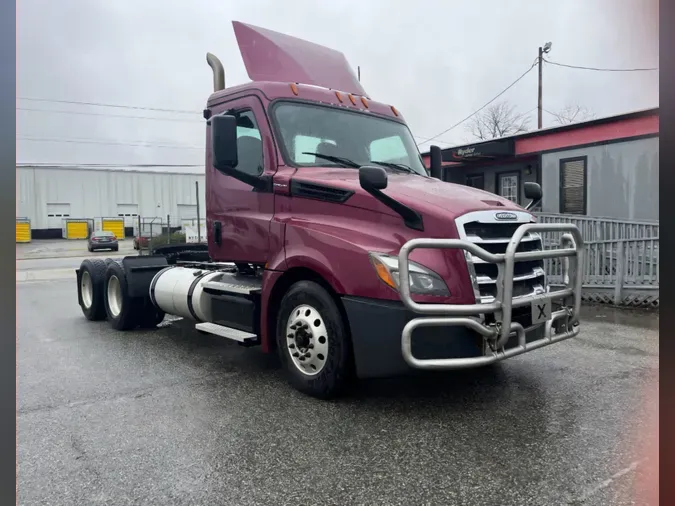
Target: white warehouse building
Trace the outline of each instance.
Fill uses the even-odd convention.
[[[139,216],[143,218],[160,218],[165,224],[168,216],[172,227],[179,226],[183,221],[196,219],[198,210],[196,181],[198,183],[200,219],[205,216],[205,177],[203,167],[162,167],[158,166],[133,168],[123,167],[69,166],[52,166],[28,164],[17,164],[16,218],[29,219],[33,239],[61,237],[64,219],[95,220],[99,218],[123,218],[127,236],[131,235]]]

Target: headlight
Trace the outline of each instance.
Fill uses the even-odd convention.
[[[442,296],[449,296],[450,293],[445,283],[438,274],[414,262],[409,261],[409,284],[411,294]],[[399,278],[399,265],[398,258],[391,256],[378,253],[370,253],[370,259],[379,278],[387,285],[398,291],[400,281]]]

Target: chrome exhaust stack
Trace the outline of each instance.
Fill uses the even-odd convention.
[[[225,81],[224,68],[220,60],[216,56],[211,53],[207,53],[206,58],[208,65],[212,68],[213,74],[214,92],[217,92],[225,88]]]

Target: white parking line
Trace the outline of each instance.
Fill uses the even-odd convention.
[[[32,270],[16,271],[16,282],[19,283],[37,281],[49,281],[53,280],[76,279],[75,268],[70,268],[36,270]]]
[[[639,465],[645,460],[641,459],[642,460],[635,461],[625,468],[619,471],[605,480],[586,490],[585,493],[575,499],[572,503],[579,503],[584,502],[598,492],[606,488],[619,478],[631,472],[636,470]]]

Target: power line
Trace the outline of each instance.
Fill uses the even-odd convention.
[[[46,166],[51,167],[75,167],[79,168],[96,167],[136,167],[140,168],[163,167],[204,167],[204,164],[130,164],[126,163],[114,164],[86,163],[77,163],[69,164],[60,162],[56,163],[51,163],[39,162],[37,163],[21,162],[16,165],[19,167],[42,167]]]
[[[496,100],[511,88],[528,74],[535,67],[536,63],[534,63],[520,76],[513,82],[493,98],[478,109],[473,112],[468,116],[453,125],[445,130],[434,136],[426,141],[422,142],[421,144],[431,141],[437,138],[455,128],[469,119],[481,111]]]
[[[628,72],[651,71],[656,71],[660,68],[630,68],[626,69],[608,68],[598,68],[594,67],[578,66],[566,64],[555,62],[542,58],[544,62],[554,65],[568,68],[586,70],[606,72]]]
[[[35,112],[41,112],[63,114],[83,115],[90,116],[109,117],[124,118],[163,121],[198,123],[204,123],[200,120],[192,119],[170,118],[165,118],[145,116],[124,115],[116,114],[99,113],[82,111],[69,111],[45,109],[33,108],[16,107],[16,110]]]
[[[165,112],[185,114],[202,114],[198,111],[173,109],[157,108],[137,106],[93,102],[75,101],[69,100],[49,99],[29,97],[16,97],[20,100],[55,103],[81,105],[116,108],[140,110],[144,110],[160,112]]]
[[[147,147],[169,148],[178,149],[196,149],[203,150],[203,147],[195,146],[171,144],[148,143],[139,141],[123,142],[113,142],[96,139],[76,139],[54,138],[46,138],[27,136],[17,136],[17,140],[23,140],[35,142],[71,143],[82,144],[92,144],[115,145],[124,146]]]

